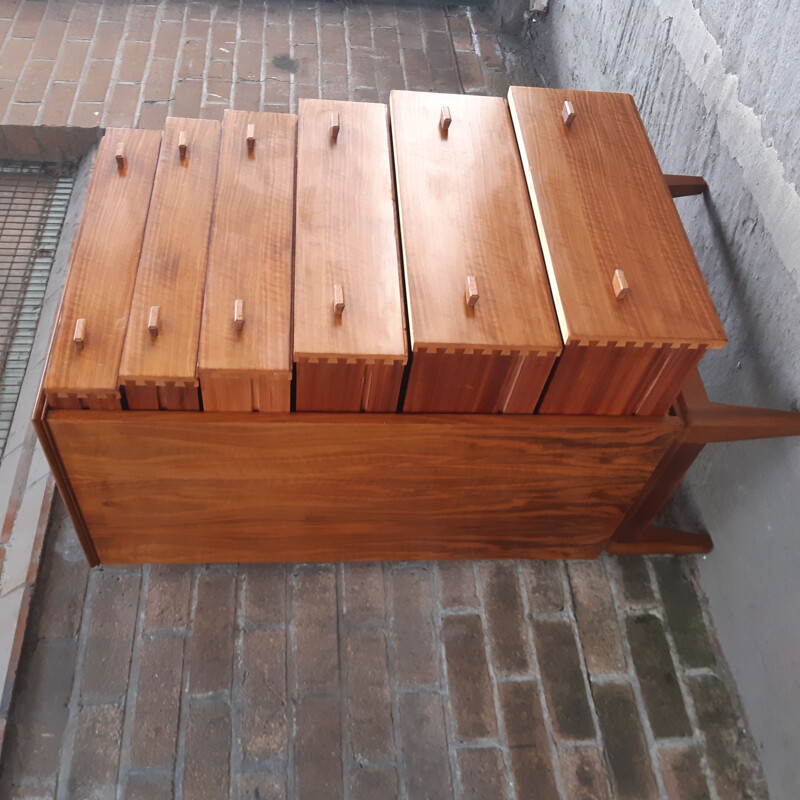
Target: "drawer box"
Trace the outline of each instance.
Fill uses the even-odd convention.
[[[393,91],[390,101],[412,356],[403,411],[412,412],[533,413],[562,344],[506,100],[499,98]]]
[[[296,410],[301,411],[396,411],[407,351],[389,138],[387,107],[380,104],[300,99],[299,103],[294,315],[294,359],[296,366]]]
[[[205,282],[208,242],[218,158],[220,123],[216,121],[168,118],[158,164],[120,368],[119,381],[124,388],[129,408],[143,410],[199,410],[198,382],[196,374],[202,302]]]
[[[198,360],[198,372],[204,411],[290,411],[292,376],[291,325],[292,261],[297,121],[296,115],[233,111],[224,114],[209,251]]]
[[[50,407],[69,409],[118,410],[122,408],[118,379],[118,373],[162,136],[161,132],[109,128],[100,143],[80,225],[71,257],[70,271],[59,314],[43,386]]]
[[[633,100],[630,95],[511,87],[508,98],[565,347],[540,406],[541,413],[663,415],[668,411],[686,378],[706,350],[724,347],[726,336]]]

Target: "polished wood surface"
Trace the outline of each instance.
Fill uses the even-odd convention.
[[[198,370],[205,411],[245,410],[289,411],[289,383],[292,371],[291,332],[292,261],[297,119],[295,115],[226,110],[223,121],[198,358]],[[256,391],[259,384],[271,381],[282,390],[280,408]]]
[[[408,360],[386,105],[300,99],[299,103],[294,316],[294,357],[297,364],[297,409],[330,410],[346,395],[352,400],[345,410],[361,411],[366,369],[352,369],[354,363],[404,364]],[[314,394],[308,396],[306,387],[313,387]],[[336,127],[331,121],[331,115],[337,115]],[[344,306],[337,315],[336,303]]]
[[[142,413],[128,415],[55,411],[46,420],[101,561],[105,563],[240,561],[295,561],[563,556],[597,555],[682,427],[679,419],[615,419],[422,415],[290,415]]]
[[[509,91],[509,102],[557,311],[565,344],[606,345],[631,343],[657,345],[685,344],[720,349],[726,342],[725,334],[632,98],[623,94],[513,87]],[[624,270],[631,293],[620,301],[615,296],[612,284],[615,269]],[[561,119],[564,100],[572,102],[576,116],[568,128]]]
[[[120,408],[118,373],[161,140],[161,132],[109,128],[100,142],[79,228],[73,248],[69,273],[56,326],[44,385],[51,407]],[[124,163],[120,169],[116,157],[121,144],[124,149]]]
[[[120,368],[120,384],[149,389],[156,387],[157,405],[148,402],[144,408],[198,409],[196,368],[209,232],[217,167],[220,125],[217,121],[168,118],[159,160]],[[151,310],[155,306],[159,307],[157,336],[148,329]],[[182,134],[186,147],[186,156],[181,155],[180,143]]]
[[[699,361],[705,352],[704,348],[691,349],[687,347],[585,347],[578,345],[568,345],[557,363],[539,409],[542,414],[561,414],[642,415],[661,416],[667,413],[685,380],[685,376]]]
[[[561,340],[506,102],[502,98],[395,91],[389,96],[412,347],[415,351],[440,348],[487,352],[498,350],[554,354],[561,351]],[[479,297],[473,308],[464,300],[468,276],[473,278]],[[438,125],[443,104],[448,106],[453,119],[445,134]]]

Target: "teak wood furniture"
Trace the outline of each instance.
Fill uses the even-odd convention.
[[[170,118],[165,134],[110,129],[102,140],[33,421],[90,563],[297,561],[522,557],[595,557],[604,549],[618,554],[708,552],[710,537],[650,527],[652,520],[701,449],[708,442],[800,434],[800,415],[709,403],[693,365],[702,350],[725,340],[673,222],[672,196],[703,192],[703,180],[654,172],[652,152],[630,147],[628,178],[603,174],[575,193],[582,211],[575,242],[565,242],[558,175],[593,163],[556,138],[551,163],[527,141],[519,156],[504,100],[400,93],[391,98],[407,297],[403,296],[386,106],[301,100],[299,116],[227,112],[223,124]],[[596,197],[601,177],[616,199],[652,192],[659,219],[639,218],[665,238],[669,315],[663,327],[649,316],[658,303],[654,275],[635,266],[633,229],[616,242],[597,220]],[[607,106],[613,119],[599,126],[613,147],[645,136],[629,99],[558,92],[537,102],[572,134]],[[627,380],[628,353],[666,353]],[[622,275],[608,274],[607,245],[626,265]],[[536,122],[515,98],[518,130]],[[605,402],[593,382],[605,369],[610,374]],[[685,337],[680,334],[680,302],[690,303]],[[583,345],[583,321],[596,325],[594,339]],[[683,387],[669,414],[656,407]],[[411,349],[406,340],[404,299],[408,301]],[[566,360],[571,347],[582,354],[580,363]],[[526,203],[524,167],[534,204]],[[294,294],[291,299],[294,213]],[[649,271],[661,268],[650,252]]]

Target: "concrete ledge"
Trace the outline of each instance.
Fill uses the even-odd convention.
[[[87,154],[103,135],[104,129],[97,127],[0,125],[0,159],[31,161],[62,162],[81,158]]]

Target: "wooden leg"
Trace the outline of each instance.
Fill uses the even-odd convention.
[[[718,403],[711,403],[704,407],[689,408],[685,441],[696,443],[706,443],[800,436],[800,413],[722,404]]]
[[[673,198],[691,195],[699,195],[704,193],[707,189],[707,184],[701,176],[674,175],[664,174],[664,179],[670,191]]]
[[[612,540],[606,548],[608,553],[614,555],[640,555],[663,554],[679,555],[708,553],[714,547],[710,536],[706,534],[692,534],[673,529],[654,527],[648,527],[629,540],[623,541]]]
[[[621,554],[679,554],[708,552],[712,546],[710,537],[706,535],[696,535],[668,529],[651,527],[651,523],[674,491],[691,465],[702,450],[704,444],[689,444],[679,443],[666,453],[606,547],[608,553]]]

